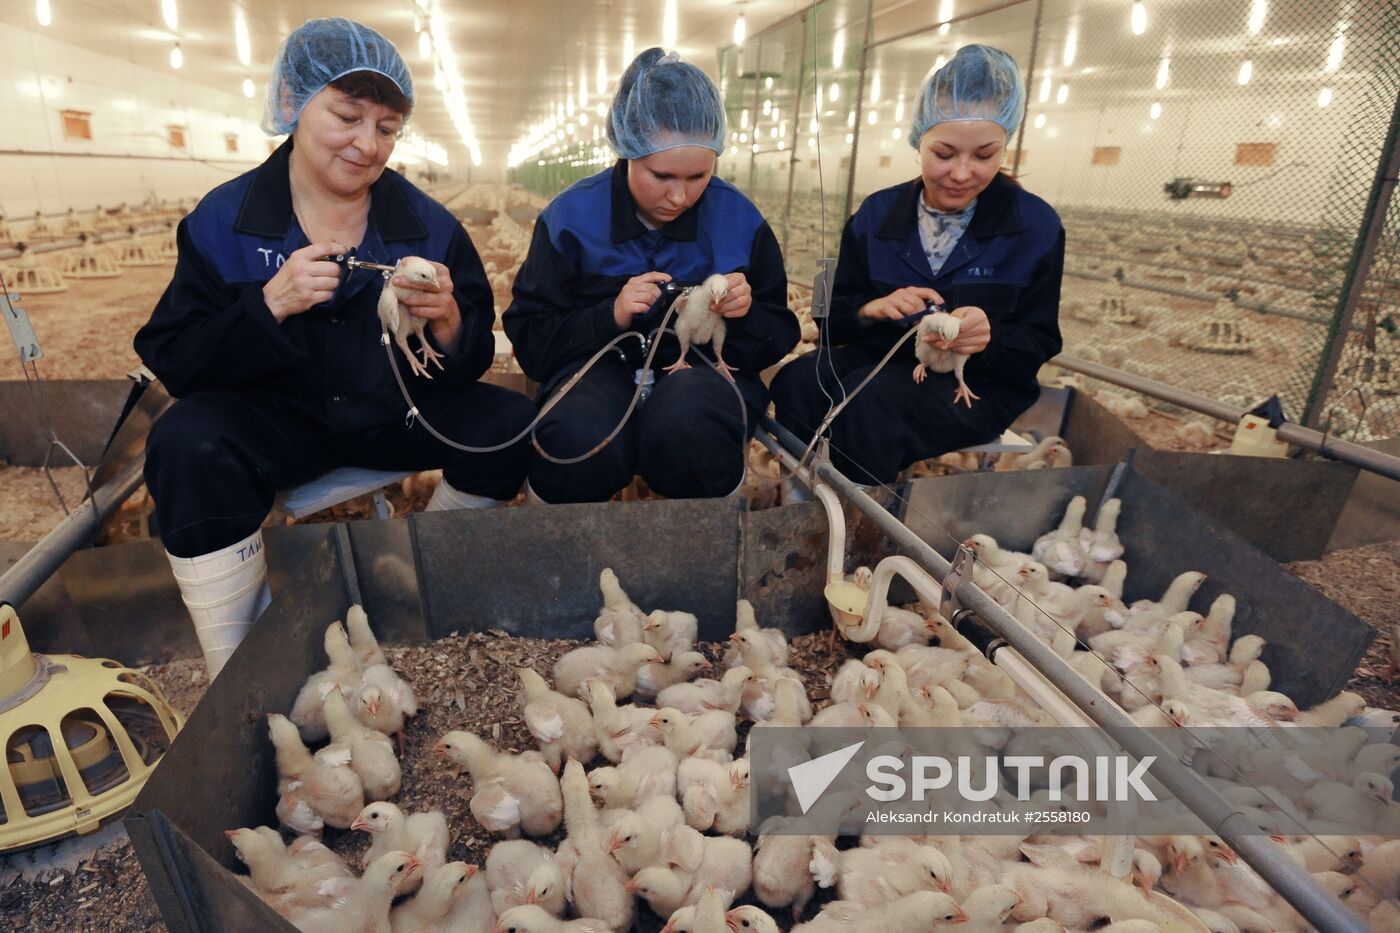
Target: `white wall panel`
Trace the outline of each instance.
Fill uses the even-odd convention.
[[[139,67],[121,57],[102,55],[12,26],[0,24],[0,126],[5,127],[0,146],[0,212],[19,220],[38,210],[60,215],[70,206],[83,211],[141,201],[152,195],[167,199],[196,198],[266,158],[266,138],[258,127],[261,102],[186,81],[176,72]],[[60,113],[64,108],[91,112],[92,140],[65,140]],[[182,152],[169,145],[166,128],[172,124],[186,126],[187,148]],[[227,154],[224,137],[229,131],[239,134],[239,153]]]

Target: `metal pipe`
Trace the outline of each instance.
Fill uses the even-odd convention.
[[[992,662],[1004,672],[1062,726],[1083,730],[1074,734],[1091,752],[1101,757],[1112,758],[1117,752],[1092,727],[1092,722],[1075,706],[1039,671],[1012,648],[1002,647],[994,652]],[[1100,838],[1100,868],[1114,877],[1125,878],[1131,873],[1136,836],[1101,834]],[[1116,806],[1113,816],[1125,827],[1130,826],[1138,811],[1136,800],[1128,800]]]
[[[814,487],[813,492],[824,507],[827,515],[830,540],[828,550],[827,583],[841,582],[844,578],[844,547],[846,535],[844,514],[836,494],[829,485],[819,484]]]
[[[70,514],[0,577],[0,599],[19,607],[51,577],[73,552],[90,542],[100,530],[103,521],[143,483],[144,454],[136,455],[124,469],[105,484],[95,490],[92,497]]]
[[[1156,292],[1209,303],[1217,302],[1223,296],[1216,293],[1126,278],[1121,281],[1125,287]],[[1330,322],[1316,316],[1268,303],[1251,299],[1239,298],[1234,301],[1235,306],[1266,314],[1298,320],[1321,326]],[[1095,281],[1113,281],[1113,276],[1066,269],[1064,274]]]
[[[1194,392],[1076,357],[1060,354],[1049,361],[1053,365],[1126,388],[1231,423],[1237,423],[1248,411]],[[1292,422],[1284,422],[1275,432],[1280,440],[1331,459],[1350,464],[1391,479],[1400,480],[1400,457],[1337,438]]]
[[[1037,57],[1042,25],[1044,0],[1036,0],[1035,15],[1031,35],[1031,45],[1027,61],[1027,72],[1025,78],[1025,88],[1034,88]],[[1016,137],[1016,151],[1011,171],[1012,178],[1019,178],[1025,130],[1030,108],[1030,95],[1026,94],[1024,100]]]
[[[854,111],[855,119],[853,140],[849,157],[849,164],[842,217],[851,217],[859,150],[864,128],[863,106],[873,33],[874,7],[874,0],[867,0],[865,23],[866,27],[860,51],[860,61]]]
[[[970,580],[960,584],[952,595],[1021,655],[1128,753],[1138,759],[1156,758],[1154,772],[1157,779],[1232,848],[1303,917],[1324,932],[1368,933],[1368,928],[1268,838],[1247,834],[1254,829],[1249,819],[1102,694],[1075,673],[1067,663]],[[941,582],[952,567],[939,553],[827,461],[813,466],[812,473],[838,490],[846,500],[868,516],[895,544]],[[759,420],[764,429],[775,433],[791,449],[801,449],[794,436],[765,415]]]

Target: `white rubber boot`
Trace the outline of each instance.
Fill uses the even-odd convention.
[[[500,500],[462,492],[456,489],[443,478],[424,510],[425,512],[440,511],[452,509],[484,509],[500,507],[505,504]]]
[[[216,676],[271,599],[266,577],[266,562],[261,530],[247,538],[219,551],[192,558],[180,558],[166,552],[203,651],[211,682]]]

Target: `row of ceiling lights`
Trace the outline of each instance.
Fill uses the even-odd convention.
[[[235,4],[233,18],[235,46],[238,59],[245,68],[250,67],[252,62],[251,41],[246,14],[242,7]],[[162,19],[170,33],[179,36],[179,13],[177,0],[160,0]],[[40,26],[47,28],[53,24],[53,8],[51,0],[36,0],[35,17]],[[183,69],[184,55],[179,40],[175,38],[169,54],[170,68],[177,70]],[[256,90],[252,77],[244,77],[241,88],[245,97],[250,99],[254,97]]]
[[[571,159],[564,153],[568,139],[577,130],[573,122],[560,129],[551,124],[550,132],[537,138],[534,148],[511,162],[512,167],[552,146],[559,162]],[[1324,68],[1325,73],[1332,74],[1340,69],[1345,49],[1347,22],[1338,22]],[[1054,88],[1052,67],[1048,66],[1040,84],[1039,103],[1047,103],[1053,90],[1057,104],[1066,104],[1069,94],[1069,83],[1062,82]],[[1249,35],[1259,35],[1268,15],[1268,0],[1252,0],[1245,26]],[[776,138],[779,151],[786,149],[786,122],[780,122],[779,110],[767,99],[762,110],[776,125],[770,127],[770,138]],[[1148,27],[1148,14],[1145,2],[1135,0],[1129,10],[1129,28],[1134,35],[1144,35]],[[1062,65],[1067,68],[1075,62],[1079,38],[1078,24],[1072,22],[1061,52]],[[749,110],[742,109],[739,130],[731,131],[729,153],[738,154],[738,144],[749,144]],[[1160,61],[1155,83],[1157,90],[1165,89],[1170,81],[1171,52],[1169,44]],[[939,0],[939,35],[947,35],[954,13],[953,0]],[[872,78],[868,123],[873,126],[880,121],[874,106],[880,97],[880,73],[875,71]],[[748,35],[743,3],[733,26],[733,45],[741,48]],[[832,67],[840,67],[844,58],[844,34],[838,31],[833,38]],[[1245,59],[1236,75],[1239,86],[1249,85],[1253,75],[1253,60]],[[1324,86],[1317,96],[1317,107],[1328,107],[1336,96],[1330,86]],[[840,85],[833,81],[826,90],[826,101],[833,104],[839,99]],[[1154,121],[1162,117],[1163,107],[1159,100],[1149,106],[1149,118]],[[895,106],[894,120],[897,124],[903,119],[904,101],[902,93]],[[1043,129],[1047,121],[1046,113],[1040,112],[1032,120],[1035,129]],[[847,111],[847,128],[855,126],[855,112]],[[814,118],[809,121],[809,132],[817,134],[819,122]],[[945,63],[945,57],[940,55],[929,72],[935,71]],[[898,125],[892,129],[892,139],[900,139],[903,131]],[[756,126],[751,151],[760,152]],[[570,164],[596,164],[597,154],[592,158]],[[807,138],[808,148],[817,146],[816,135]],[[847,132],[846,143],[853,143],[854,132]],[[767,77],[765,86],[771,89],[774,79]],[[597,111],[600,117],[606,112],[601,103]],[[578,127],[587,126],[586,117],[582,117]],[[600,135],[595,129],[593,136],[596,141]],[[1092,73],[1086,67],[1080,73]],[[818,103],[823,99],[819,89]]]
[[[507,166],[513,168],[551,149],[558,151],[570,138],[590,125],[590,119],[605,120],[607,113],[607,95],[611,87],[608,77],[606,49],[600,49],[591,92],[587,65],[582,67],[577,84],[571,79],[566,81],[563,99],[554,105],[553,112],[529,127],[513,145],[508,155]],[[662,12],[661,47],[670,50],[677,48],[679,30],[678,0],[665,0]],[[632,31],[626,31],[622,41],[619,74],[630,64],[635,55],[635,39]],[[734,29],[740,43],[747,32],[742,3],[739,16],[736,20]],[[595,125],[592,135],[595,140],[602,138],[602,128]],[[591,108],[590,101],[597,101]]]

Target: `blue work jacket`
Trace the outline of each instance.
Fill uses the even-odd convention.
[[[921,178],[872,193],[845,225],[833,288],[831,318],[826,333],[832,344],[860,346],[881,357],[907,331],[891,322],[859,319],[858,310],[870,301],[907,286],[927,286],[941,294],[950,310],[970,304],[985,310],[992,329],[987,349],[970,357],[964,373],[973,390],[1014,417],[1034,403],[1040,392],[1035,377],[1041,365],[1060,351],[1062,343],[1057,322],[1064,254],[1064,228],[1052,207],[1000,173],[980,195],[970,225],[936,276],[931,269],[921,243],[918,227],[918,203],[923,187]],[[913,363],[912,338],[896,358]]]
[[[338,432],[354,432],[403,418],[408,408],[395,381],[382,342],[376,304],[384,282],[379,272],[361,269],[344,275],[334,298],[278,323],[266,304],[261,290],[291,253],[309,243],[292,210],[289,175],[290,137],[262,165],[212,190],[180,224],[177,231],[178,257],[173,279],[134,341],[138,355],[176,398],[207,389],[238,389],[291,409]],[[413,376],[400,354],[398,364],[416,402],[476,381],[489,367],[494,354],[492,294],[481,260],[460,222],[446,209],[394,171],[386,169],[372,187],[367,229],[357,252],[361,259],[390,265],[407,256],[420,256],[448,266],[463,324],[457,347],[445,348],[444,372],[432,367],[432,381]]]
[[[725,360],[739,369],[740,383],[755,382],[760,371],[780,360],[799,338],[798,322],[787,305],[787,280],[780,248],[763,215],[736,187],[714,176],[697,202],[664,227],[651,231],[637,218],[637,208],[627,184],[628,162],[621,159],[615,166],[575,183],[555,198],[537,219],[529,252],[515,280],[512,304],[503,316],[503,326],[524,372],[547,392],[621,331],[613,316],[613,302],[629,278],[651,271],[667,272],[676,283],[698,284],[711,274],[743,272],[752,288],[752,306],[746,317],[726,319]],[[632,329],[651,331],[660,321],[659,313],[633,320]],[[677,356],[673,338],[658,351],[657,364],[664,364]],[[634,357],[636,348],[630,341],[623,344]]]

